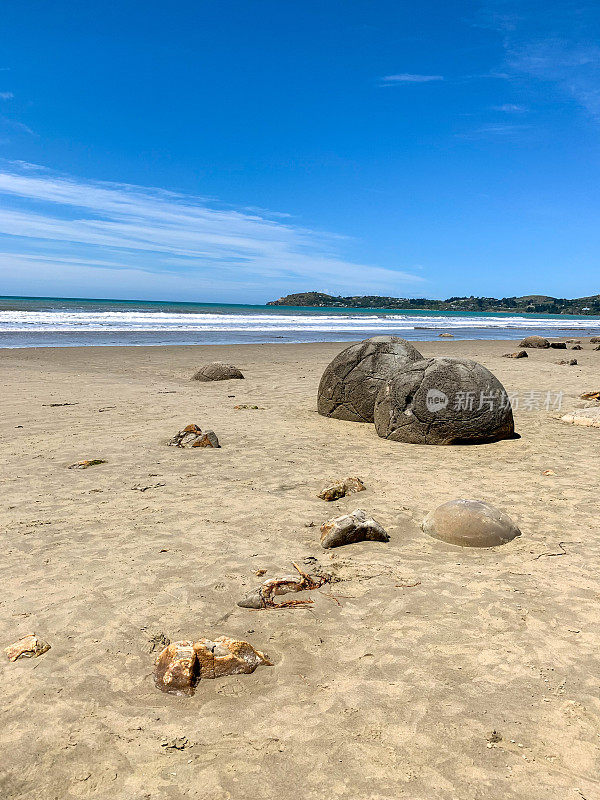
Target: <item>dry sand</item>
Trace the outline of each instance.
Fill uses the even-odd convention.
[[[425,447],[379,440],[373,426],[326,419],[315,414],[317,382],[325,365],[345,344],[84,349],[0,350],[2,385],[2,647],[33,631],[53,646],[39,658],[10,663],[1,655],[0,797],[8,798],[212,798],[370,798],[381,800],[600,798],[598,461],[600,430],[565,425],[552,410],[516,410],[520,439],[473,447]],[[509,392],[564,391],[563,412],[583,405],[580,393],[600,389],[600,355],[584,340],[577,367],[557,365],[565,351],[530,351],[528,360],[502,358],[516,343],[441,341],[419,345],[424,354],[474,357],[497,374]],[[247,639],[275,662],[254,673],[202,682],[193,698],[164,695],[153,686],[149,638],[162,630],[171,640],[223,634]],[[523,537],[498,549],[461,549],[428,538],[418,528],[425,514],[441,502],[460,497],[485,499],[509,513],[522,529]],[[311,593],[313,608],[261,611],[239,608],[235,602],[264,578],[287,573],[309,555],[344,580]],[[390,544],[363,543],[331,551],[321,550],[318,527],[324,520],[361,506],[391,533]],[[167,439],[191,421],[216,431],[222,450],[167,448]],[[196,368],[215,358],[240,366],[246,380],[207,384],[189,382]],[[332,504],[315,497],[328,481],[359,474],[368,490]],[[108,463],[82,471],[66,469],[73,461],[103,458]],[[260,410],[233,410],[240,403],[257,404]],[[487,741],[494,729],[503,737],[497,744]]]

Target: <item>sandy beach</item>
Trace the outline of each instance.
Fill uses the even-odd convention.
[[[478,446],[426,447],[378,439],[374,426],[327,419],[316,414],[316,391],[323,368],[346,344],[24,349],[0,350],[3,409],[1,424],[2,648],[33,631],[52,646],[38,659],[0,660],[2,687],[0,794],[3,799],[125,798],[129,800],[347,798],[430,800],[576,800],[600,798],[600,710],[598,669],[599,575],[598,499],[600,430],[568,425],[541,398],[562,393],[562,413],[584,406],[580,393],[599,389],[600,354],[583,338],[581,351],[530,350],[528,359],[503,359],[516,342],[442,340],[417,345],[424,355],[471,357],[489,368],[520,401],[514,417],[521,438]],[[171,640],[224,635],[246,639],[274,662],[249,674],[201,682],[193,698],[164,695],[153,684],[151,638],[161,632]],[[521,528],[522,537],[496,549],[459,548],[428,538],[419,527],[426,513],[454,497],[484,499],[508,513]],[[340,580],[309,593],[315,604],[307,608],[256,611],[235,604],[263,579],[289,573],[292,561],[311,569],[317,564]],[[326,519],[362,507],[388,530],[390,543],[366,542],[329,551],[319,545],[319,527]],[[181,450],[165,443],[189,422],[216,431],[222,449]],[[238,365],[246,379],[203,384],[189,381],[196,368],[217,359]],[[334,479],[360,475],[368,490],[329,504],[316,495]],[[83,458],[107,461],[85,471],[66,469]],[[559,360],[574,357],[578,366],[558,365]]]

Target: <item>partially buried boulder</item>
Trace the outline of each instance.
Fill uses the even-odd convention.
[[[220,446],[217,435],[211,430],[202,431],[196,424],[190,424],[176,434],[168,443],[171,446],[186,448],[202,447],[219,448]]]
[[[351,514],[344,515],[324,523],[321,527],[321,545],[325,548],[331,548],[363,541],[375,541],[388,542],[390,538],[382,526],[373,519],[368,517],[364,510],[358,509]]]
[[[192,380],[204,382],[237,379],[242,379],[245,377],[238,368],[232,365],[220,362],[214,362],[204,366],[193,375]]]
[[[527,358],[528,354],[525,350],[521,350],[511,353],[504,354],[504,357],[514,359]]]
[[[203,638],[195,642],[188,640],[180,641],[170,644],[162,650],[155,662],[155,685],[164,692],[183,695],[192,695],[199,680],[204,679],[212,679],[240,673],[251,673],[260,665],[272,666],[272,662],[261,652],[253,648],[249,643],[222,636],[212,641]]]
[[[485,443],[514,437],[514,423],[511,405],[505,390],[499,380],[488,370],[476,362],[464,359],[439,358],[422,360],[411,364],[380,390],[375,404],[374,419],[377,432],[380,437],[400,442],[443,445]]]
[[[561,417],[562,421],[570,423],[575,425],[587,427],[600,427],[600,407],[590,407],[588,408],[578,409],[566,414]]]
[[[550,342],[545,338],[537,335],[533,335],[525,338],[520,342],[519,346],[529,348],[538,348],[545,349],[550,347]]]
[[[522,534],[508,515],[485,502],[474,500],[457,499],[443,504],[429,514],[425,519],[422,526],[425,533],[450,544],[469,547],[491,547],[507,543]]]
[[[328,501],[334,501],[351,494],[365,490],[365,485],[359,477],[349,477],[322,490],[318,495],[319,498]]]
[[[337,355],[323,373],[318,390],[317,410],[320,415],[357,422],[373,422],[373,411],[375,398],[381,386],[407,365],[422,358],[421,354],[408,342],[402,338],[391,336],[376,336],[350,346]]]

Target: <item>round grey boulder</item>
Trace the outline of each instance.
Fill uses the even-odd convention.
[[[451,544],[469,547],[491,547],[507,543],[520,536],[521,532],[508,515],[484,501],[457,499],[444,504],[428,514],[422,525],[424,532],[435,538]]]
[[[519,346],[529,348],[537,348],[546,349],[550,347],[550,342],[545,338],[537,335],[533,335],[525,338],[520,342]]]
[[[241,371],[236,367],[232,365],[219,362],[214,362],[204,366],[193,375],[192,380],[195,380],[204,382],[237,379],[243,379],[244,377]]]
[[[492,373],[477,362],[465,359],[431,358],[411,363],[380,389],[374,408],[374,422],[379,437],[401,442],[438,445],[485,443],[514,437],[514,425],[512,409],[504,387]]]
[[[320,415],[357,422],[373,422],[373,414],[375,399],[380,388],[407,365],[422,359],[422,355],[408,342],[400,337],[388,336],[375,336],[350,346],[337,355],[323,373],[318,390],[317,410]]]

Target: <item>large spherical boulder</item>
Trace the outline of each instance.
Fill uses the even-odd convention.
[[[451,544],[470,547],[492,547],[506,543],[521,535],[520,531],[508,515],[485,502],[474,500],[457,499],[444,504],[428,514],[422,525],[424,531],[431,536]]]
[[[549,340],[543,337],[534,335],[524,338],[519,345],[521,347],[546,349],[550,347],[550,343]]]
[[[214,362],[204,366],[193,375],[192,380],[195,380],[204,382],[237,379],[243,379],[244,377],[241,371],[236,367],[232,365],[220,362]]]
[[[402,338],[391,336],[376,336],[350,346],[337,355],[324,371],[319,385],[317,407],[320,414],[338,419],[360,422],[373,422],[373,413],[375,398],[381,386],[391,379],[397,372],[412,362],[422,359],[422,355],[408,342]]]
[[[504,387],[492,373],[477,362],[465,359],[431,358],[411,363],[398,372],[394,378],[380,389],[374,408],[374,421],[378,435],[389,440],[411,443],[445,445],[489,442],[514,437],[514,427],[512,409]]]

